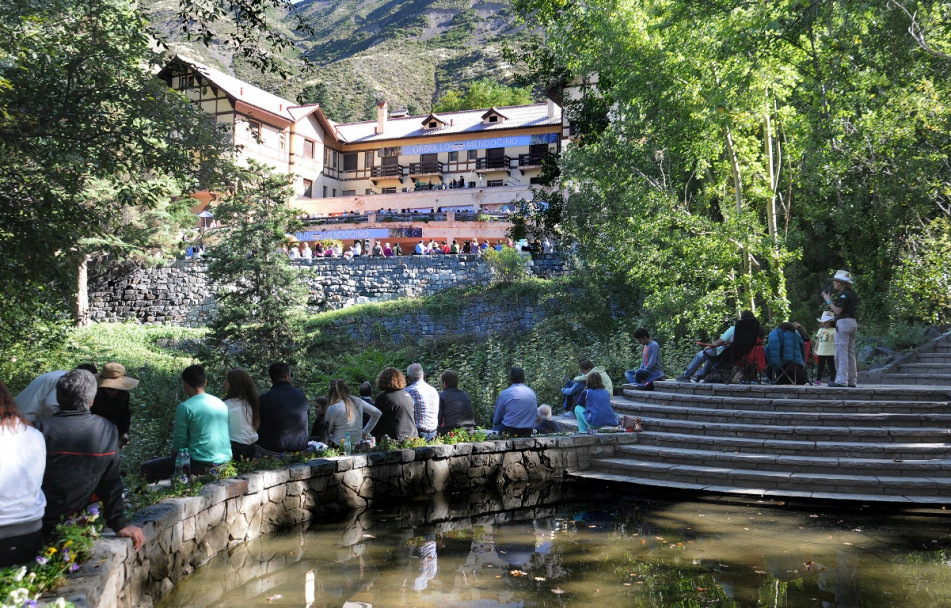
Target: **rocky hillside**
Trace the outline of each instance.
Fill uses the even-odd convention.
[[[503,60],[504,45],[515,47],[529,35],[517,24],[509,0],[304,0],[295,6],[314,30],[308,35],[294,34],[301,52],[312,65],[291,57],[292,75],[286,81],[273,74],[265,74],[247,65],[220,46],[207,47],[197,42],[182,42],[175,33],[177,0],[145,0],[154,27],[168,36],[173,49],[185,48],[189,54],[231,71],[241,78],[291,99],[321,103],[329,117],[340,122],[374,118],[376,97],[385,97],[392,108],[406,108],[412,113],[427,113],[435,101],[448,90],[464,88],[467,82],[486,77],[510,84],[518,69]],[[286,28],[292,20],[285,18],[276,26]]]

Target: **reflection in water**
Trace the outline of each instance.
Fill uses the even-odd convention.
[[[428,606],[440,607],[675,606],[868,607],[901,606],[928,608],[951,605],[951,525],[942,518],[869,511],[811,511],[702,502],[660,502],[631,497],[612,498],[572,485],[494,495],[437,496],[410,505],[360,511],[339,522],[319,522],[247,543],[220,555],[182,582],[159,606],[228,607],[232,606],[393,607]]]

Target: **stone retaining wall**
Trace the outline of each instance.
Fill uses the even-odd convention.
[[[383,453],[315,460],[274,471],[261,471],[207,485],[197,497],[171,498],[138,512],[132,522],[142,528],[147,541],[140,551],[133,553],[130,541],[109,534],[97,542],[91,556],[56,594],[82,606],[105,608],[150,606],[185,576],[219,552],[269,532],[335,511],[350,510],[374,502],[397,501],[427,493],[468,491],[489,485],[506,486],[532,480],[558,479],[588,466],[592,458],[613,456],[618,446],[638,442],[636,433],[608,434],[529,438],[434,446]]]
[[[471,255],[448,256],[406,256],[395,258],[326,258],[297,261],[301,279],[309,294],[308,307],[313,312],[344,308],[355,304],[384,301],[397,298],[430,295],[449,288],[490,283],[492,274],[485,262]],[[144,323],[169,323],[181,325],[204,325],[215,311],[214,288],[207,277],[205,263],[177,261],[164,268],[141,268],[130,265],[95,265],[90,270],[89,288],[90,318],[98,322],[135,320]],[[558,255],[544,255],[531,262],[531,272],[537,276],[552,276],[566,273],[564,261]]]

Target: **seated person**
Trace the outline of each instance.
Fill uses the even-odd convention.
[[[796,323],[784,322],[769,333],[765,349],[765,353],[767,364],[767,374],[770,380],[777,384],[805,384],[804,364],[805,360],[805,343]]]
[[[346,382],[340,378],[331,381],[328,394],[328,406],[325,417],[328,427],[328,436],[331,444],[341,445],[349,435],[351,447],[369,436],[381,417],[381,411],[372,405],[359,398],[352,396]],[[364,426],[363,422],[364,413],[369,414],[370,421]]]
[[[327,424],[325,417],[327,407],[329,403],[327,398],[323,396],[317,396],[314,401],[315,418],[310,432],[309,441],[317,442],[327,444],[329,440]]]
[[[131,415],[130,402],[130,391],[138,385],[138,380],[127,376],[124,366],[115,362],[105,363],[101,373],[96,375],[99,389],[92,407],[90,411],[110,421],[116,426],[119,433],[120,448],[128,445],[130,438]]]
[[[676,380],[680,382],[688,382],[692,380],[698,382],[704,378],[711,368],[715,359],[722,354],[725,348],[733,342],[736,327],[735,323],[725,330],[719,339],[709,344],[705,344],[703,349],[696,355],[687,368]],[[755,315],[750,311],[743,311],[738,319],[743,320],[755,319]]]
[[[613,395],[613,382],[603,367],[595,365],[590,359],[583,358],[578,361],[579,370],[582,374],[568,381],[562,391],[566,397],[564,403],[565,417],[572,418],[575,416],[574,411],[575,406],[578,405],[583,391],[586,386],[587,375],[593,371],[599,374],[602,379],[603,386]]]
[[[292,385],[290,367],[287,363],[275,362],[269,366],[269,375],[272,382],[272,388],[261,395],[259,401],[260,424],[258,430],[258,456],[280,456],[287,453],[304,452],[308,447],[309,401],[304,393]]]
[[[46,446],[44,436],[22,416],[5,384],[0,380],[0,569],[33,560],[42,544],[42,519],[46,503],[46,499],[41,488],[46,464]]]
[[[439,406],[437,431],[441,436],[454,429],[462,429],[470,432],[476,427],[470,398],[466,392],[458,389],[458,374],[452,370],[446,370],[439,376],[443,391],[439,393]]]
[[[169,478],[175,474],[176,455],[185,448],[189,453],[191,474],[200,475],[207,473],[212,467],[229,462],[232,458],[228,406],[218,398],[205,392],[207,381],[204,369],[201,365],[192,365],[183,370],[181,378],[185,393],[189,398],[176,407],[171,456],[152,460],[143,464],[141,468],[142,476],[149,481]]]
[[[376,379],[377,387],[381,392],[377,397],[375,403],[376,408],[381,411],[381,416],[372,433],[379,443],[385,436],[393,440],[400,441],[418,437],[418,430],[415,422],[414,403],[413,397],[404,390],[406,386],[406,379],[401,371],[393,367],[387,367],[380,372]]]
[[[142,529],[128,523],[126,519],[118,451],[118,432],[114,424],[89,412],[97,391],[97,383],[94,375],[86,370],[75,369],[62,376],[57,382],[56,391],[59,411],[51,416],[37,421],[36,428],[44,435],[46,446],[46,465],[42,488],[47,501],[43,522],[44,534],[51,533],[64,518],[79,512],[87,506],[94,494],[102,501],[106,523],[118,536],[132,539],[137,551],[145,541]]]
[[[600,375],[592,371],[587,378],[587,387],[584,392],[584,405],[576,405],[575,412],[581,434],[606,426],[616,426],[620,423],[611,406],[611,395],[604,387]]]
[[[538,407],[537,414],[538,421],[533,430],[535,434],[540,434],[538,435],[561,432],[561,428],[556,421],[552,420],[552,413],[551,406],[544,404]]]
[[[633,385],[640,390],[652,390],[654,382],[664,378],[659,344],[650,338],[648,331],[644,328],[638,328],[634,333],[634,337],[643,347],[643,363],[637,370],[629,370],[625,372],[625,377],[628,383]]]
[[[532,434],[537,414],[537,397],[534,391],[525,384],[524,370],[519,367],[512,367],[509,374],[510,386],[501,391],[497,400],[493,420],[493,431],[508,434],[518,437],[526,437]]]
[[[228,408],[230,441],[233,459],[252,459],[256,456],[257,429],[260,425],[259,398],[256,387],[247,371],[239,368],[233,368],[227,372],[226,379],[223,386],[225,394],[224,402]]]

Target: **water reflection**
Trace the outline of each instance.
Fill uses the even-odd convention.
[[[870,511],[809,511],[700,502],[659,502],[629,496],[618,498],[574,486],[550,486],[539,490],[433,498],[409,505],[351,513],[341,522],[319,522],[242,545],[217,557],[178,586],[159,606],[225,607],[233,605],[339,607],[433,607],[664,606],[880,607],[889,606],[933,607],[951,605],[951,527],[944,518]]]

